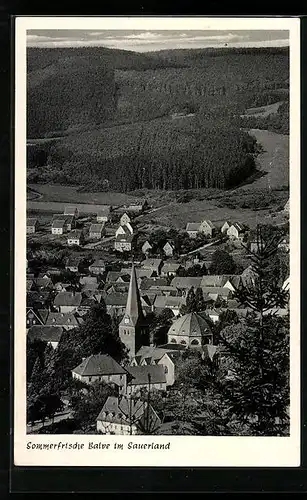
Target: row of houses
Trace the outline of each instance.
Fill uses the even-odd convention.
[[[219,233],[226,234],[230,239],[234,239],[243,241],[244,235],[246,234],[247,228],[245,225],[237,222],[233,223],[226,221],[221,225],[214,224],[209,220],[205,220],[199,223],[190,222],[186,226],[186,231],[191,238],[196,238],[198,234],[202,234],[211,238],[215,236]]]

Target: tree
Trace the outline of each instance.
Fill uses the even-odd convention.
[[[223,275],[234,274],[236,271],[236,265],[231,255],[227,252],[223,250],[216,250],[213,255],[209,270],[211,275]]]
[[[195,311],[198,312],[204,311],[206,308],[206,304],[204,298],[203,292],[201,288],[199,286],[196,290],[195,295]]]
[[[275,236],[265,241],[262,234],[261,225],[257,230],[257,241],[258,251],[250,257],[253,263],[254,279],[240,287],[235,294],[242,304],[247,304],[255,313],[239,323],[228,326],[220,332],[220,340],[223,350],[223,359],[222,368],[225,375],[216,383],[216,388],[222,396],[227,413],[240,425],[245,427],[245,431],[252,435],[288,435],[289,431],[289,316],[279,318],[271,308],[285,307],[288,300],[288,292],[281,288],[276,277],[267,272],[272,257],[278,252],[278,240]]]
[[[71,405],[74,419],[79,423],[81,429],[85,430],[92,426],[96,423],[96,419],[102,408],[108,396],[116,395],[116,390],[109,385],[102,382],[96,382],[85,387],[81,390],[75,392],[71,398]]]
[[[194,289],[194,287],[191,287],[187,295],[186,304],[186,311],[185,313],[187,314],[195,311],[196,309],[197,304],[196,303],[196,299]]]

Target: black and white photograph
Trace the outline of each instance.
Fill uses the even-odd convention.
[[[42,453],[42,443],[55,443],[53,453],[68,450],[80,465],[93,449],[95,460],[109,461],[103,449],[126,459],[131,452],[138,464],[163,460],[170,465],[194,463],[193,450],[197,449],[199,464],[211,465],[208,450],[216,447],[212,438],[243,438],[242,443],[278,443],[275,460],[298,465],[299,357],[299,208],[299,78],[295,57],[299,60],[299,48],[293,45],[299,30],[295,19],[240,20],[236,29],[235,19],[184,20],[140,18],[133,20],[96,19],[92,26],[88,19],[39,21],[24,21],[22,40],[17,51],[16,89],[24,75],[16,103],[16,196],[17,231],[20,244],[16,244],[16,291],[19,300],[15,336],[15,420],[22,423],[23,453]],[[286,456],[284,446],[294,438],[295,448]],[[250,445],[237,462],[249,462]],[[211,458],[225,465],[216,448]],[[234,448],[225,451],[227,466]],[[85,447],[78,449],[82,439],[87,439]],[[51,458],[46,452],[40,464]],[[17,107],[23,98],[23,111]]]

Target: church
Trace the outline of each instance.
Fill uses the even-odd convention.
[[[119,326],[119,335],[122,342],[124,343],[128,350],[129,357],[133,358],[141,346],[149,346],[149,331],[145,316],[144,315],[141,304],[141,300],[137,280],[136,273],[134,265],[132,265],[131,275],[125,312]]]

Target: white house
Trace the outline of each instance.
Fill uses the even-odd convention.
[[[82,297],[80,292],[71,292],[63,291],[65,292],[60,292],[55,296],[54,301],[54,306],[59,312],[64,313],[68,313],[76,311],[76,310],[80,305]]]
[[[245,227],[240,223],[233,223],[227,230],[227,234],[230,239],[235,240],[243,241],[243,239],[245,232]]]
[[[164,366],[160,365],[143,365],[139,366],[128,366],[127,370],[131,376],[128,380],[127,387],[127,396],[136,395],[140,395],[141,391],[160,390],[166,390],[166,378],[165,373]]]
[[[111,206],[106,205],[106,206],[101,207],[99,211],[97,213],[97,219],[96,217],[97,223],[105,223],[109,221],[110,220],[111,212]]]
[[[84,383],[89,384],[96,382],[103,382],[117,386],[122,393],[126,393],[127,380],[128,372],[110,356],[105,354],[98,354],[84,358],[80,364],[72,370],[72,377]]]
[[[152,246],[148,241],[147,239],[142,246],[142,250],[141,248],[143,254],[147,255],[149,252],[150,251],[151,251],[153,247]]]
[[[124,226],[131,222],[131,219],[127,213],[125,213],[121,216],[120,221],[120,225]]]
[[[205,220],[201,222],[199,228],[199,232],[200,232],[205,235],[211,237],[213,236],[216,230],[216,229],[213,223],[209,220]]]
[[[226,233],[229,228],[230,228],[231,224],[229,221],[225,221],[221,228],[221,231],[223,234]]]
[[[117,397],[109,396],[97,418],[96,423],[97,431],[106,434],[125,435],[148,434],[154,433],[161,426],[161,421],[157,414],[151,405],[148,405],[148,402],[142,401],[138,398]]]
[[[83,239],[83,234],[82,230],[75,230],[68,234],[67,238],[67,242],[68,246],[72,246],[76,245],[79,246],[83,243],[84,237]]]
[[[191,238],[196,238],[199,233],[200,225],[200,223],[187,223],[186,227],[186,231]]]
[[[51,230],[52,234],[60,235],[64,234],[67,230],[67,226],[65,220],[54,220],[52,224],[52,226]]]
[[[127,224],[121,225],[118,228],[115,233],[115,237],[119,236],[120,235],[129,235],[127,234],[133,235],[134,231],[133,228],[129,222]]]

